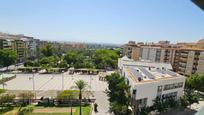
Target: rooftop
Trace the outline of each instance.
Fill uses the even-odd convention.
[[[148,67],[161,68],[165,68],[171,70],[172,70],[172,67],[170,63],[166,63],[154,62],[145,60],[135,61],[131,59],[130,59],[126,56],[125,56],[121,58],[120,61],[122,65],[127,66],[135,66]]]
[[[183,76],[182,76],[174,72],[164,68],[160,69],[162,68],[147,67],[135,66],[125,66],[125,70],[130,78],[134,81],[137,82],[141,82],[141,83],[145,82],[149,82],[161,80],[165,80],[178,77],[185,77]]]

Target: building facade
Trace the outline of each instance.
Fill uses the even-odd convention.
[[[130,58],[132,59],[133,55],[130,53],[127,52],[133,52],[133,50],[132,50],[134,47],[138,49],[139,49],[136,55],[137,55],[138,58],[133,60],[146,60],[154,62],[156,62],[171,63],[174,71],[179,73],[183,75],[187,75],[188,76],[195,73],[204,73],[204,64],[203,60],[204,44],[204,40],[201,40],[196,43],[185,43],[169,44],[169,42],[160,42],[156,44],[143,44],[141,45],[137,44],[131,45],[131,49],[127,44],[123,47],[123,56],[126,55]],[[125,49],[126,49],[129,48],[129,50],[124,50]]]
[[[16,35],[4,33],[0,33],[0,49],[10,49],[16,52],[17,56],[17,61],[15,62],[19,63],[23,62],[27,59],[34,59],[38,57],[39,51],[39,39],[35,39],[32,37],[21,35]]]
[[[183,94],[184,87],[185,81],[186,78],[183,76],[168,69],[172,69],[170,64],[166,64],[151,62],[152,63],[142,62],[137,62],[130,59],[128,61],[127,56],[123,58],[119,59],[118,64],[119,72],[121,76],[125,77],[126,83],[130,86],[131,90],[131,94],[132,100],[133,105],[132,106],[135,113],[136,114],[143,107],[148,106],[152,106],[154,103],[154,101],[157,97],[165,101],[165,99],[170,98],[170,97],[175,99],[176,100],[180,98]]]
[[[139,60],[140,58],[140,47],[139,46],[134,43],[136,42],[130,41],[129,42],[129,43],[124,45],[123,48],[122,55],[125,56],[125,55],[129,58],[130,58],[134,60]]]

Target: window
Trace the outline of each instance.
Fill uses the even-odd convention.
[[[180,83],[168,84],[164,86],[164,90],[167,90],[179,88],[183,87],[183,82],[178,82]]]
[[[170,93],[164,94],[162,95],[162,99],[173,98],[171,97],[176,98],[177,96],[177,92],[172,92]]]

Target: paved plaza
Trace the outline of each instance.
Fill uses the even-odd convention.
[[[16,78],[9,81],[5,83],[5,89],[9,90],[12,93],[16,93],[14,94],[21,93],[19,92],[30,90],[28,91],[33,91],[33,85],[36,92],[36,94],[38,98],[42,96],[51,96],[49,97],[55,96],[57,95],[57,91],[59,91],[63,89],[65,90],[67,89],[71,89],[74,85],[75,87],[75,82],[79,80],[84,80],[88,85],[87,90],[91,91],[94,95],[92,98],[95,98],[98,105],[98,111],[96,114],[93,110],[92,115],[110,115],[110,113],[108,113],[109,107],[109,105],[108,98],[104,92],[107,88],[108,84],[104,81],[100,81],[98,75],[77,75],[79,74],[69,75],[67,71],[66,73],[60,74],[34,74],[34,83],[33,80],[33,74],[16,74]],[[64,80],[64,87],[62,84]],[[1,88],[3,87],[1,84]]]
[[[40,74],[36,73],[38,74],[34,74],[34,87],[36,91],[39,90],[44,90],[42,91],[51,90],[60,90],[64,89],[64,90],[72,88],[74,85],[75,87],[75,82],[78,80],[84,80],[88,85],[88,89],[92,91],[104,91],[107,87],[107,83],[103,81],[99,81],[97,75],[76,75],[78,74],[71,75],[67,74],[69,73],[57,74]],[[5,89],[12,90],[33,90],[33,74],[16,74],[16,78],[5,83]],[[64,86],[62,85],[63,83],[64,80]],[[1,87],[2,89],[2,84]]]

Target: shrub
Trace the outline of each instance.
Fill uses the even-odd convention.
[[[18,112],[18,115],[24,115],[33,111],[34,108],[32,106],[28,106],[23,108]]]

